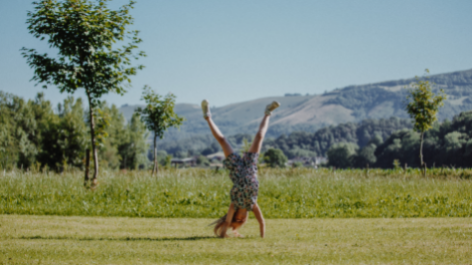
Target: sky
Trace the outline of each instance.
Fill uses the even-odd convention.
[[[147,57],[139,60],[146,68],[132,78],[132,85],[124,96],[113,94],[102,97],[108,102],[120,106],[126,104],[142,104],[142,87],[148,85],[161,94],[174,93],[177,97],[177,103],[199,104],[202,99],[208,99],[213,107],[270,96],[282,96],[286,93],[317,94],[350,85],[358,85],[412,77],[423,74],[427,67],[433,74],[472,69],[472,37],[470,33],[472,4],[470,0],[441,1],[435,0],[358,1],[346,0],[333,1],[297,0],[235,0],[231,1],[211,0],[181,0],[177,1],[161,0],[137,0],[136,7],[131,12],[136,22],[129,28],[140,30],[140,36],[144,41],[139,48],[147,53]],[[31,0],[1,0],[0,5],[0,90],[30,99],[40,92],[44,92],[47,99],[55,105],[68,96],[51,87],[46,90],[32,81],[33,71],[27,64],[20,51],[21,47],[32,48],[47,52],[47,43],[34,38],[27,31],[27,11],[32,11],[34,7]],[[115,8],[128,2],[123,0],[115,0],[109,4]],[[81,88],[73,96],[85,97]]]

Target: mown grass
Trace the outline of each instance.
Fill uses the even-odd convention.
[[[314,170],[310,169],[263,169],[259,171],[260,189],[258,201],[266,218],[359,217],[363,218],[386,217],[470,217],[472,213],[472,170],[435,169],[430,171],[425,179],[418,170],[372,170],[368,173],[362,170],[353,170],[331,171],[327,169]],[[135,171],[126,173],[102,171],[100,175],[100,186],[94,191],[83,189],[81,172],[59,174],[27,173],[10,172],[0,176],[0,214],[43,215],[86,216],[100,216],[206,218],[214,218],[223,216],[229,204],[230,181],[224,169],[217,172],[206,169],[174,169],[161,172],[160,177],[150,177],[149,172]]]
[[[0,264],[470,264],[472,259],[472,218],[409,218],[329,219],[325,218],[309,219],[267,219],[267,235],[265,239],[258,238],[258,226],[256,220],[251,220],[240,230],[247,238],[220,239],[213,237],[211,228],[206,226],[213,219],[161,218],[86,217],[32,216],[0,215]]]

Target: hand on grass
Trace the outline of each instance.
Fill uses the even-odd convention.
[[[226,238],[228,237],[227,232],[227,230],[228,226],[226,222],[222,225],[219,236],[221,238]]]

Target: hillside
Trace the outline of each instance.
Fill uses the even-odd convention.
[[[221,107],[212,108],[213,118],[225,134],[232,135],[240,133],[255,133],[259,121],[266,105],[274,100],[279,101],[282,105],[274,114],[271,121],[271,126],[268,133],[269,137],[275,137],[295,131],[302,131],[313,132],[326,126],[349,122],[358,122],[365,119],[375,119],[395,117],[408,118],[403,106],[407,91],[404,88],[416,80],[412,78],[363,85],[350,86],[319,95],[272,97],[262,98],[244,102],[236,103]],[[439,120],[449,119],[463,111],[472,109],[472,70],[468,70],[430,76],[430,80],[434,83],[434,90],[443,89],[448,96],[445,106],[439,110]],[[174,130],[166,135],[167,140],[180,139],[195,135],[209,134],[208,127],[202,118],[200,106],[191,104],[176,104],[176,112],[186,118],[186,122],[179,131]],[[128,120],[136,106],[124,106],[120,108]]]

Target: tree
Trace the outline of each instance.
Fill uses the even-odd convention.
[[[38,160],[43,166],[59,171],[64,170],[66,166],[72,166],[81,168],[83,166],[84,144],[86,141],[86,124],[84,118],[84,113],[82,101],[79,97],[76,101],[73,97],[67,97],[62,104],[58,104],[58,115],[49,118],[44,130],[40,145],[41,149],[39,153]]]
[[[118,169],[123,159],[120,153],[120,146],[126,145],[127,139],[127,134],[124,116],[113,103],[110,108],[105,102],[101,102],[101,103],[95,112],[96,116],[96,134],[98,146],[98,152],[100,159],[100,166],[112,169]]]
[[[210,162],[208,158],[202,155],[198,156],[196,161],[197,165],[204,166],[209,166],[210,164]]]
[[[140,56],[145,56],[144,52],[134,53],[138,43],[142,41],[138,36],[138,31],[129,31],[125,29],[133,23],[133,17],[128,13],[135,3],[131,1],[117,10],[112,10],[107,7],[108,0],[67,0],[63,1],[53,0],[45,0],[32,3],[36,6],[34,12],[28,12],[28,18],[27,22],[29,31],[33,36],[42,40],[47,39],[50,47],[57,50],[57,55],[40,54],[34,49],[23,48],[23,54],[31,68],[35,70],[33,80],[46,84],[42,87],[47,89],[47,85],[56,85],[61,92],[73,93],[80,88],[85,89],[89,105],[89,120],[91,140],[94,162],[94,173],[92,179],[92,188],[97,185],[98,161],[95,134],[94,111],[102,95],[113,92],[123,95],[126,91],[124,85],[131,82],[130,76],[135,75],[138,69],[142,70],[143,66],[133,67],[131,60],[136,59]],[[116,42],[124,42],[126,37],[131,40],[121,48],[114,48]]]
[[[54,115],[49,102],[44,100],[43,94],[39,93],[34,101],[30,100],[26,101],[19,97],[6,93],[0,92],[0,111],[1,115],[0,122],[0,153],[3,166],[1,167],[10,169],[15,166],[25,169],[27,169],[36,164],[38,155],[41,148],[40,144],[45,133],[45,128],[51,115]]]
[[[278,167],[285,167],[285,163],[287,162],[287,158],[284,154],[282,150],[278,149],[270,148],[272,149],[268,149],[264,154],[264,162],[266,162],[269,166],[273,168]]]
[[[1,168],[4,170],[9,170],[14,167],[17,160],[19,154],[19,150],[18,139],[15,134],[16,128],[16,121],[13,115],[14,113],[13,108],[16,97],[10,94],[0,91],[0,154],[0,158]]]
[[[340,168],[347,168],[353,166],[356,155],[358,149],[358,145],[353,143],[347,143],[344,142],[333,145],[327,152],[328,158],[328,164],[335,167]]]
[[[185,120],[174,112],[175,102],[175,96],[172,94],[168,94],[164,97],[156,93],[149,87],[145,85],[143,93],[143,99],[145,100],[146,104],[145,108],[138,108],[137,110],[142,116],[142,120],[146,125],[147,128],[154,133],[154,165],[152,175],[157,174],[158,170],[157,147],[157,138],[162,139],[166,130],[172,127],[179,127],[183,122]]]
[[[439,107],[443,106],[443,101],[447,98],[443,90],[440,90],[441,94],[436,96],[432,90],[431,84],[428,79],[422,80],[416,76],[416,83],[410,85],[414,88],[409,91],[407,98],[408,102],[406,106],[406,110],[414,122],[414,129],[420,132],[420,161],[421,167],[425,166],[423,158],[423,144],[425,131],[431,128],[433,124],[437,119],[436,117]],[[426,73],[428,74],[430,70],[426,69]]]
[[[369,144],[362,148],[355,157],[354,160],[354,166],[358,168],[362,168],[370,166],[372,166],[376,163],[377,159],[375,155],[375,151],[377,147],[374,143],[369,143]]]
[[[131,119],[128,123],[126,127],[126,141],[122,144],[119,147],[120,156],[122,157],[121,168],[137,169],[141,167],[145,167],[149,160],[146,155],[149,146],[146,141],[148,134],[145,124],[141,121],[139,113],[134,113]]]

